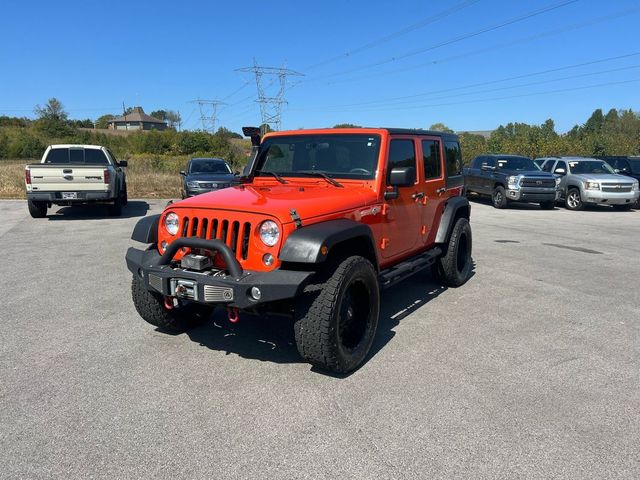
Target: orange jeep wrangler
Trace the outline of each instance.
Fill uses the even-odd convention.
[[[472,241],[469,201],[461,195],[463,185],[461,152],[457,135],[422,130],[368,128],[301,130],[270,133],[261,138],[257,128],[244,128],[245,135],[252,137],[253,153],[239,185],[186,199],[167,206],[162,214],[142,218],[135,227],[131,239],[151,245],[144,249],[129,248],[126,255],[127,266],[133,274],[132,295],[137,312],[148,322],[164,330],[183,331],[206,319],[216,305],[227,307],[230,321],[237,321],[239,310],[257,313],[286,313],[292,316],[296,343],[301,356],[314,365],[335,372],[349,372],[362,364],[371,348],[378,323],[381,290],[429,266],[442,284],[457,288],[470,277]]]

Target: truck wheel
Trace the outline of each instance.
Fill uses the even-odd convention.
[[[472,234],[469,222],[466,218],[459,218],[455,224],[451,234],[445,255],[437,259],[435,263],[432,267],[432,275],[444,285],[451,287],[457,287],[463,285],[470,277],[472,266],[472,261],[471,257],[472,249]]]
[[[580,191],[575,188],[571,188],[567,193],[565,201],[565,207],[569,210],[578,211],[584,209],[584,205],[581,199]]]
[[[108,206],[108,211],[110,216],[120,216],[122,213],[123,197],[120,193],[118,195],[114,201],[113,204]]]
[[[128,198],[126,182],[124,186],[124,191],[122,197],[122,206],[126,206],[128,203]]]
[[[31,217],[36,218],[42,218],[46,217],[47,213],[47,202],[37,201],[28,200],[28,209]]]
[[[140,278],[134,275],[132,283],[132,297],[135,308],[142,318],[149,323],[167,332],[180,333],[198,326],[208,319],[213,309],[205,305],[191,303],[168,310],[164,305],[164,299],[162,295],[148,291]]]
[[[555,201],[549,201],[545,202],[541,202],[540,205],[541,209],[546,210],[553,210],[555,207]]]
[[[339,373],[347,373],[360,366],[371,348],[378,325],[380,296],[377,276],[373,265],[365,258],[358,256],[351,256],[342,261],[335,269],[319,273],[315,283],[307,286],[296,304],[294,329],[296,344],[300,355],[311,364],[326,370]]]
[[[492,194],[492,203],[494,207],[498,209],[504,209],[507,205],[507,201],[505,189],[501,186],[496,186]]]

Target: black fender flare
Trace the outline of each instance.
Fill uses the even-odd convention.
[[[372,231],[366,224],[347,219],[336,219],[301,227],[288,236],[279,254],[279,260],[285,262],[315,264],[325,261],[334,247],[346,241],[362,238],[371,242],[366,246],[372,250],[376,260],[375,269],[379,263]]]
[[[145,216],[137,222],[132,233],[131,239],[140,242],[150,244],[158,242],[158,229],[160,214],[155,215]]]
[[[467,198],[459,196],[450,198],[446,203],[441,217],[436,236],[435,241],[437,243],[443,244],[448,242],[451,232],[458,217],[470,218],[470,204]]]

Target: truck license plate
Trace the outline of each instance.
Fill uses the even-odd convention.
[[[62,199],[77,199],[77,192],[62,192]]]

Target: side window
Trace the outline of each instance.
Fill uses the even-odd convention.
[[[552,170],[552,168],[555,162],[555,160],[547,160],[543,165],[542,170],[546,172],[551,172]]]
[[[484,162],[484,157],[480,156],[478,156],[472,161],[471,168],[478,169],[481,167],[483,160]]]
[[[455,141],[446,141],[445,144],[445,151],[446,171],[448,177],[458,176],[462,174],[462,157],[459,142]]]
[[[387,182],[390,178],[391,171],[393,168],[404,167],[411,167],[416,168],[416,155],[413,140],[407,139],[399,139],[395,140],[391,140],[390,144],[387,171]]]
[[[494,157],[484,157],[483,164],[490,167],[495,167],[496,165],[496,158]]]
[[[423,140],[422,143],[423,159],[425,180],[437,179],[441,177],[442,173],[440,150],[440,142],[436,140]]]

